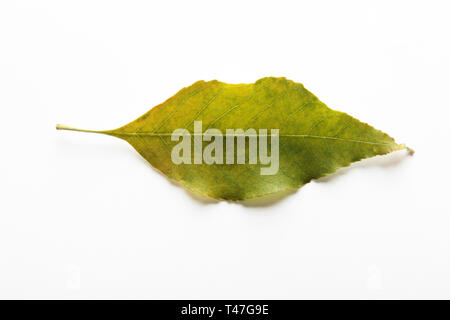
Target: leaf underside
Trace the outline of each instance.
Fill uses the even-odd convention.
[[[310,181],[334,172],[338,169],[365,158],[386,154],[407,147],[398,144],[388,135],[344,113],[329,108],[301,84],[282,78],[267,77],[259,80],[252,84],[229,84],[217,81],[199,81],[188,87],[184,88],[168,100],[152,109],[134,121],[118,129],[105,131],[91,131],[106,134],[123,139],[129,143],[155,168],[171,179],[176,181],[191,191],[217,199],[232,200],[244,200],[287,192],[297,189]],[[260,175],[260,168],[267,165],[255,164],[174,164],[171,159],[172,148],[180,142],[171,140],[172,131],[183,127],[193,134],[195,120],[202,120],[203,131],[209,128],[220,129],[224,134],[227,129],[272,129],[279,129],[279,171],[273,175]],[[204,142],[204,147],[211,142]]]

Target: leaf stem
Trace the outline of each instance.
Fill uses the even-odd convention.
[[[97,133],[103,133],[102,131],[90,130],[82,129],[69,126],[68,126],[61,124],[56,124],[56,129],[59,130],[63,130],[76,131],[80,132]]]

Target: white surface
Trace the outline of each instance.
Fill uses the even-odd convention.
[[[0,6],[0,91],[2,151],[0,173],[0,298],[450,298],[449,126],[450,22],[448,1],[251,1],[1,1]],[[203,204],[153,170],[126,142],[106,136],[56,131],[53,125],[60,123],[91,129],[111,129],[127,123],[195,81],[216,79],[233,83],[252,82],[264,76],[283,76],[302,83],[332,108],[346,112],[386,132],[417,150],[413,158],[402,152],[360,163],[333,176],[303,187],[300,191],[268,207],[248,207],[231,203]]]

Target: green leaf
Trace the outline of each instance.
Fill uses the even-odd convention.
[[[217,199],[242,200],[295,190],[312,180],[334,172],[338,169],[365,158],[386,154],[407,147],[398,144],[388,135],[344,113],[329,108],[301,84],[282,78],[263,78],[252,84],[229,84],[217,81],[199,81],[188,87],[183,89],[162,104],[155,107],[136,120],[118,129],[105,131],[95,131],[78,129],[57,124],[57,129],[102,133],[126,140],[153,166],[171,179],[180,183],[189,190]],[[245,164],[226,164],[226,139],[231,136],[226,134],[227,129],[249,129],[254,128],[259,140],[263,137],[268,141],[267,150],[276,153],[276,142],[270,139],[276,135],[271,129],[279,129],[279,165],[275,174],[262,174],[262,168],[268,168],[268,164],[261,164],[261,156],[255,164],[250,164],[250,138],[245,139]],[[219,137],[208,135],[205,131],[212,128],[217,129],[223,134],[223,164],[218,163],[208,164],[200,157],[201,164],[194,164],[194,140],[199,137],[200,152],[211,152],[211,142],[206,140],[218,141]],[[186,138],[191,144],[189,152],[179,152],[180,156],[186,156],[190,163],[175,164],[171,157],[172,151]],[[192,136],[185,134],[179,136],[180,140],[172,141],[171,137],[174,131],[181,128],[187,129]],[[195,135],[193,125],[202,122],[202,134]],[[267,136],[261,135],[259,129],[267,129]],[[219,157],[217,149],[211,155]],[[236,145],[234,158],[239,151]]]

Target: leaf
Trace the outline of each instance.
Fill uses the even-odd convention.
[[[388,135],[344,113],[330,109],[301,84],[282,78],[267,77],[259,80],[253,84],[229,84],[217,81],[199,81],[183,89],[163,103],[155,107],[136,120],[118,129],[105,131],[82,130],[57,124],[57,129],[102,133],[123,139],[131,144],[151,165],[173,180],[177,181],[190,190],[216,199],[235,200],[244,200],[297,189],[312,180],[334,172],[338,169],[365,158],[386,154],[407,147],[398,144]],[[277,135],[270,129],[279,129],[279,166],[275,174],[262,175],[262,168],[267,168],[268,164],[261,164],[261,157],[256,164],[250,164],[250,137],[245,145],[246,164],[226,164],[226,139],[231,136],[226,133],[227,129],[246,129],[254,128],[256,133],[261,133],[260,129],[267,129],[267,150],[276,153],[276,141],[270,140]],[[180,156],[185,156],[191,163],[174,164],[171,155],[173,150],[185,138],[191,142],[190,151],[194,148],[196,138],[201,138],[196,151],[204,152],[212,142],[203,140],[219,141],[217,136],[208,136],[206,129],[219,129],[223,136],[223,157],[225,164],[206,164],[203,158],[201,164],[194,164],[194,156],[195,152],[178,152]],[[172,141],[172,135],[175,129],[185,128],[192,137],[185,133],[177,137],[181,140]],[[202,129],[201,134],[194,135],[194,125],[201,121]],[[220,146],[216,145],[216,150],[210,154],[216,156]],[[239,151],[237,147],[235,157]]]

